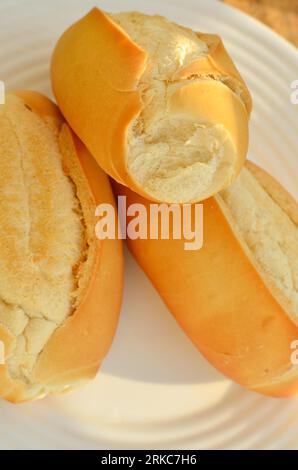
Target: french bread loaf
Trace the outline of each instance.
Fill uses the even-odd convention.
[[[151,16],[135,12],[109,15],[95,8],[66,31],[57,43],[52,60],[52,80],[53,90],[60,108],[70,125],[86,145],[102,168],[117,181],[151,200],[170,202],[190,202],[202,200],[229,186],[240,171],[246,157],[248,142],[248,122],[252,104],[248,89],[225,49],[221,39],[215,35],[197,33],[159,16]]]
[[[42,95],[31,92],[17,92],[6,96],[6,104],[0,106],[0,154],[1,162],[0,185],[0,340],[4,343],[5,363],[0,366],[0,396],[12,402],[21,402],[42,397],[48,394],[67,391],[84,383],[95,375],[110,346],[117,323],[122,293],[122,254],[120,240],[98,240],[95,236],[95,206],[102,202],[115,204],[108,179],[62,118],[56,106]]]
[[[150,279],[182,328],[207,359],[219,370],[238,383],[254,391],[273,396],[289,396],[298,393],[298,367],[292,359],[293,353],[292,345],[298,342],[298,205],[285,190],[267,173],[248,161],[231,187],[203,202],[204,214],[204,245],[199,251],[185,251],[184,240],[156,240],[148,239],[126,240],[131,252]],[[115,187],[118,194],[127,196],[127,204],[138,202],[148,207],[150,203],[118,183]]]

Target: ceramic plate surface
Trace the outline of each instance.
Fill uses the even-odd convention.
[[[242,389],[220,375],[201,357],[176,324],[149,282],[127,253],[125,296],[119,328],[112,348],[96,380],[83,389],[70,395],[18,406],[0,402],[0,449],[46,449],[153,448],[228,449],[281,448],[298,449],[298,399],[280,400],[266,398]],[[254,102],[251,130],[250,158],[259,163],[280,180],[297,199],[297,187],[298,106],[290,103],[291,83],[298,78],[298,52],[293,46],[253,19],[216,1],[180,0],[163,1],[159,0],[112,0],[99,2],[86,0],[0,0],[0,79],[5,82],[7,89],[29,88],[50,94],[49,63],[52,49],[62,31],[96,4],[109,11],[137,9],[149,13],[159,13],[195,29],[220,34],[252,91]]]

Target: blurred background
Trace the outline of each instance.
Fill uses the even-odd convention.
[[[233,6],[247,13],[266,24],[281,35],[298,47],[298,0],[221,0],[225,3]]]

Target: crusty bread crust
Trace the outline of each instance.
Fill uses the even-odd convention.
[[[291,364],[291,344],[298,339],[298,328],[293,321],[291,311],[282,307],[273,289],[269,289],[248,252],[225,216],[218,198],[211,198],[203,202],[204,210],[204,245],[199,251],[184,251],[184,240],[127,240],[129,248],[134,256],[154,285],[178,322],[189,337],[208,360],[220,371],[238,383],[250,389],[273,396],[288,396],[298,391],[298,367]],[[296,213],[297,207],[284,189],[277,185],[264,171],[248,164],[248,167],[278,200],[286,211],[290,205],[292,215]],[[140,202],[148,206],[149,202],[122,186],[116,184],[116,193],[128,196],[128,203]]]
[[[142,106],[140,94],[136,91],[137,83],[145,68],[147,54],[134,44],[103,12],[95,8],[84,18],[69,28],[60,39],[55,49],[52,60],[52,85],[60,109],[75,132],[82,140],[103,169],[116,180],[124,181],[126,172],[124,160],[126,132],[130,121],[136,117],[140,111]],[[106,39],[101,41],[101,34]],[[111,44],[120,45],[113,48]],[[105,54],[108,49],[110,54]]]
[[[90,151],[102,168],[117,181],[140,194],[153,200],[172,202],[192,202],[206,198],[227,186],[234,180],[244,163],[248,144],[248,120],[252,105],[249,91],[218,36],[191,32],[198,40],[206,43],[207,52],[185,66],[180,66],[173,75],[160,82],[170,96],[154,109],[164,110],[164,131],[160,141],[163,151],[157,149],[155,161],[150,147],[145,142],[140,153],[138,136],[134,136],[134,129],[142,127],[138,120],[147,108],[147,101],[155,100],[153,86],[141,81],[148,71],[150,55],[146,49],[140,47],[116,22],[119,15],[107,15],[96,8],[69,28],[58,41],[52,59],[52,80],[53,90],[60,108],[68,122]],[[197,141],[202,132],[207,140],[211,139],[211,145],[206,144],[211,150],[215,143],[220,147],[210,151],[211,164],[204,162],[204,152],[198,153],[198,147],[194,144],[187,147],[181,144],[181,148],[189,152],[185,158],[176,154],[174,166],[172,151],[178,144],[173,142],[183,125],[188,126],[189,140]],[[188,30],[168,22],[173,27],[180,28],[179,32]],[[165,148],[170,149],[166,159],[164,152]],[[160,17],[152,17],[152,21],[160,21]],[[134,15],[139,18],[142,14],[132,13],[126,15]],[[149,99],[144,97],[148,89]],[[170,177],[169,165],[173,167]],[[142,137],[146,139],[146,130]],[[168,137],[163,137],[167,130]]]
[[[261,185],[271,197],[288,215],[295,225],[298,225],[298,208],[297,203],[293,197],[282,186],[278,181],[265,171],[261,168],[252,162],[246,161],[246,166],[258,181]]]
[[[117,324],[122,294],[123,272],[123,264],[121,242],[116,240],[98,240],[95,236],[95,207],[101,202],[115,204],[108,179],[95,162],[86,149],[64,122],[56,106],[49,100],[40,94],[32,92],[15,92],[34,113],[46,120],[53,119],[59,127],[59,142],[63,163],[72,176],[83,211],[89,248],[87,258],[80,269],[77,293],[78,300],[73,311],[54,331],[39,354],[29,379],[25,380],[21,377],[12,377],[7,364],[0,366],[0,396],[14,403],[40,398],[48,394],[64,392],[80,385],[94,377],[111,344]],[[1,323],[0,330],[0,339],[4,342],[6,359],[14,352],[17,338]]]

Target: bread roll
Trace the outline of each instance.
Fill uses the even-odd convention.
[[[122,293],[122,254],[120,242],[111,240],[100,241],[94,236],[95,206],[102,202],[115,204],[108,179],[81,143],[72,133],[61,117],[56,106],[42,95],[30,92],[21,92],[6,96],[6,104],[0,106],[0,150],[1,162],[0,185],[0,338],[5,348],[5,364],[0,366],[0,396],[12,402],[19,402],[39,398],[51,393],[63,392],[83,384],[94,376],[111,343],[117,323]]]
[[[184,251],[184,240],[128,240],[128,246],[138,262],[152,281],[172,313],[189,337],[209,361],[230,378],[250,389],[273,396],[288,396],[298,392],[298,366],[293,363],[293,343],[298,340],[298,214],[297,205],[281,186],[267,173],[248,162],[232,186],[214,197],[204,201],[204,243],[202,249],[195,251]],[[127,196],[127,205],[138,202],[148,206],[149,202],[122,186],[116,185],[118,194]]]
[[[248,121],[251,108],[251,100],[249,92],[218,36],[194,32],[158,16],[150,16],[139,13],[124,13],[109,15],[95,8],[86,16],[69,28],[59,40],[52,57],[52,81],[54,94],[66,119],[94,156],[101,167],[114,179],[145,197],[158,201],[175,202],[200,201],[229,186],[240,171],[246,157],[248,142]]]

